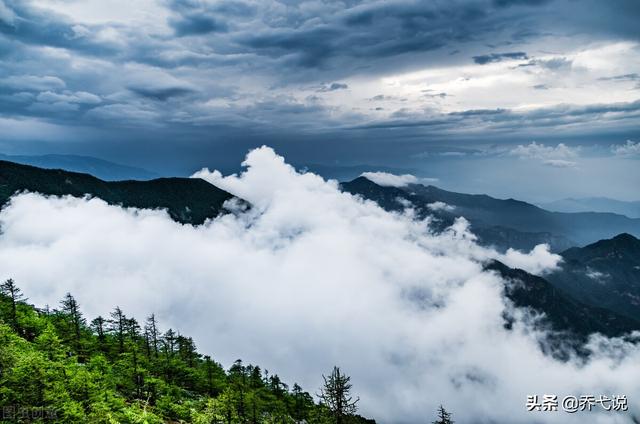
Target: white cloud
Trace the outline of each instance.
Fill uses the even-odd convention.
[[[446,204],[446,203],[439,201],[438,201],[431,203],[427,204],[427,208],[433,211],[443,211],[441,210],[448,211],[452,211],[456,208],[454,206]]]
[[[575,167],[577,165],[575,161],[569,160],[578,157],[579,151],[579,147],[573,148],[561,143],[555,146],[549,146],[534,141],[527,145],[519,145],[509,151],[509,155],[516,156],[522,159],[538,160],[546,165],[563,168]]]
[[[511,267],[525,270],[530,273],[537,275],[541,275],[558,269],[562,260],[560,256],[549,251],[549,245],[542,244],[537,246],[529,253],[524,253],[514,249],[509,248],[505,254],[498,258]]]
[[[362,413],[384,422],[424,422],[441,402],[452,411],[457,422],[551,423],[585,423],[585,414],[550,413],[543,415],[525,412],[527,394],[625,394],[632,400],[640,397],[638,381],[640,350],[632,345],[600,338],[592,341],[594,356],[584,363],[555,361],[539,351],[539,334],[521,319],[510,332],[503,327],[503,312],[510,307],[502,295],[502,283],[496,274],[483,272],[482,262],[491,256],[539,273],[558,263],[543,245],[528,255],[512,251],[502,256],[476,244],[464,218],[440,236],[430,233],[427,221],[415,221],[407,215],[387,213],[373,203],[339,191],[337,184],[309,173],[299,175],[269,148],[253,150],[246,158],[244,174],[227,176],[204,170],[196,174],[253,203],[251,210],[223,216],[198,227],[176,224],[164,212],[127,209],[108,205],[99,199],[49,198],[34,194],[19,194],[0,214],[0,278],[14,277],[33,303],[54,305],[68,290],[75,294],[87,315],[106,314],[116,304],[140,319],[153,311],[161,317],[162,323],[194,336],[202,351],[210,353],[227,365],[239,357],[278,372],[287,382],[297,381],[312,393],[321,385],[320,375],[336,363],[351,375]],[[629,416],[593,411],[587,420],[594,423],[622,423]],[[637,403],[629,402],[634,413],[640,413]]]
[[[611,148],[612,152],[617,156],[626,157],[636,157],[640,156],[640,142],[635,142],[631,140],[627,140],[625,144],[619,145],[612,145]]]
[[[418,178],[410,174],[398,175],[393,174],[384,172],[365,172],[360,175],[379,185],[383,186],[402,187],[407,185],[419,182]]]
[[[509,154],[523,158],[547,160],[554,159],[565,159],[578,157],[578,148],[572,148],[562,143],[561,143],[554,147],[552,146],[548,146],[542,143],[539,144],[534,141],[527,145],[519,145],[510,151]]]

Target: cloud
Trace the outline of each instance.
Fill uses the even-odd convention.
[[[564,57],[555,57],[547,59],[535,59],[528,62],[525,66],[534,66],[536,65],[549,70],[556,71],[565,68],[571,68],[572,64],[572,60],[568,59]]]
[[[617,75],[609,77],[603,77],[599,78],[599,80],[606,81],[627,82],[631,82],[640,81],[640,74],[636,73],[629,73],[627,74]]]
[[[317,90],[319,92],[325,92],[348,89],[348,85],[346,83],[333,82],[333,83],[324,85]]]
[[[207,34],[213,32],[226,32],[228,29],[227,25],[223,22],[221,22],[212,16],[202,16],[198,14],[183,15],[179,18],[170,20],[170,24],[174,29],[178,36],[197,35]]]
[[[451,211],[455,210],[455,206],[449,205],[445,203],[440,201],[438,201],[431,203],[427,204],[427,208],[432,211]]]
[[[56,90],[65,88],[66,86],[65,82],[60,78],[53,76],[18,75],[13,75],[0,80],[0,87],[6,90],[17,91],[39,91]]]
[[[508,52],[506,53],[493,53],[485,55],[474,56],[473,59],[476,64],[484,65],[489,63],[498,62],[505,60],[524,60],[529,58],[525,52]]]
[[[88,92],[75,92],[77,93],[68,92],[60,94],[49,91],[41,92],[36,98],[37,101],[47,103],[56,103],[61,102],[65,103],[94,104],[98,104],[102,101],[100,97]]]
[[[569,168],[574,167],[578,164],[574,161],[568,160],[578,157],[579,148],[573,148],[561,143],[555,146],[548,146],[542,143],[539,144],[534,141],[527,145],[519,145],[509,151],[509,155],[516,156],[523,159],[532,159],[541,161],[543,164],[560,168]]]
[[[397,175],[389,173],[383,172],[365,172],[360,175],[379,185],[383,186],[402,187],[411,184],[418,183],[419,179],[411,174]]]
[[[525,270],[530,273],[537,275],[543,275],[553,271],[559,269],[562,261],[562,257],[556,254],[551,253],[548,245],[541,244],[537,246],[529,253],[523,253],[510,247],[507,251],[500,259],[511,267]]]
[[[0,278],[14,277],[33,303],[55,305],[67,290],[73,292],[87,315],[106,314],[114,304],[140,319],[155,311],[164,326],[194,336],[200,351],[211,353],[227,366],[239,357],[279,373],[285,381],[296,381],[312,393],[321,383],[321,376],[336,363],[352,376],[353,389],[360,397],[361,413],[383,422],[423,422],[443,402],[458,422],[506,422],[515,424],[539,422],[543,415],[525,411],[527,394],[626,394],[630,400],[640,397],[637,380],[640,349],[626,342],[594,336],[589,346],[594,352],[590,359],[559,361],[543,354],[539,344],[546,334],[530,325],[530,312],[514,308],[503,296],[503,283],[496,274],[483,271],[483,262],[498,253],[478,246],[463,218],[442,234],[431,233],[428,221],[416,221],[407,215],[387,213],[372,202],[340,192],[336,181],[325,181],[312,173],[298,174],[268,147],[249,152],[243,174],[226,176],[219,172],[200,171],[197,175],[250,201],[255,207],[217,218],[199,227],[176,224],[162,211],[136,210],[110,206],[100,200],[20,194],[0,212]],[[541,271],[557,263],[544,246],[528,254],[509,252],[503,257],[512,264]],[[588,414],[590,423],[632,423],[631,415],[640,413],[637,403],[629,402],[630,415],[606,413],[599,408]],[[584,423],[585,414],[557,413],[544,414],[545,423]],[[517,317],[512,330],[504,329],[504,312]]]
[[[0,0],[0,22],[10,26],[13,26],[16,18],[16,16],[12,9],[11,9],[5,4],[3,0]]]
[[[640,142],[635,142],[631,140],[627,140],[625,144],[619,145],[612,145],[611,150],[614,155],[622,157],[640,157]]]

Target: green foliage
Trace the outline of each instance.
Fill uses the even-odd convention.
[[[324,404],[316,404],[311,396],[295,383],[291,389],[275,375],[264,372],[259,367],[237,360],[227,371],[210,357],[199,354],[192,339],[169,329],[163,333],[154,314],[148,318],[143,326],[116,307],[108,319],[99,317],[89,322],[82,316],[78,302],[68,293],[61,302],[59,310],[38,309],[28,304],[13,281],[3,283],[0,295],[0,408],[25,408],[29,411],[41,411],[40,415],[21,420],[13,419],[6,422],[115,423],[187,423],[256,424],[260,423],[291,424],[305,422],[312,424],[335,424],[335,416]],[[350,422],[361,424],[376,424],[361,417],[347,414]]]

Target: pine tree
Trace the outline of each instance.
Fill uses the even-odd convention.
[[[100,351],[105,352],[106,350],[106,341],[105,328],[106,320],[102,316],[98,316],[98,317],[91,321],[91,327],[97,335],[97,339],[98,345]]]
[[[313,404],[313,400],[310,394],[303,391],[301,387],[295,382],[292,389],[293,404],[292,405],[292,417],[297,423],[307,420],[309,413],[309,409]]]
[[[148,336],[149,344],[153,349],[154,355],[158,359],[158,342],[159,334],[156,317],[153,313],[152,315],[148,317],[145,326],[145,334],[149,335]]]
[[[19,326],[17,316],[17,304],[26,300],[22,294],[21,290],[15,283],[13,279],[9,279],[0,285],[0,293],[8,298],[10,305],[10,312],[9,319],[12,326],[14,330],[19,331]]]
[[[122,310],[117,306],[111,314],[110,313],[111,319],[109,320],[111,332],[114,332],[118,341],[119,353],[124,353],[124,346],[126,330],[127,324],[126,323],[127,319]]]
[[[442,405],[441,404],[438,410],[438,415],[437,420],[432,423],[435,424],[454,424],[454,422],[451,418],[451,414],[450,413],[446,411]]]
[[[335,366],[328,378],[323,375],[324,385],[319,396],[321,400],[330,410],[333,416],[335,424],[342,424],[345,420],[346,416],[354,414],[357,410],[357,404],[359,398],[354,400],[350,393],[352,386],[350,382],[350,377],[342,374],[339,367]]]
[[[81,315],[78,302],[75,299],[70,293],[67,293],[61,302],[62,313],[68,321],[71,327],[71,338],[77,354],[81,357],[81,328],[86,325],[86,321]]]

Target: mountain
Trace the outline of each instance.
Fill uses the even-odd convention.
[[[581,248],[574,247],[561,253],[564,260],[561,269],[546,276],[551,283],[580,301],[590,305],[600,306],[635,319],[640,318],[640,240],[629,234],[621,234],[610,239],[599,241]]]
[[[530,274],[523,270],[510,268],[498,261],[492,261],[485,265],[486,270],[494,271],[508,282],[505,288],[505,294],[517,307],[526,308],[531,308],[544,315],[542,323],[557,332],[564,332],[574,336],[578,341],[584,341],[588,335],[596,332],[611,337],[621,336],[636,330],[640,330],[640,315],[633,317],[624,316],[606,308],[587,304],[580,301],[555,286],[544,278]]]
[[[158,177],[158,175],[143,169],[119,164],[96,158],[87,156],[71,155],[59,155],[51,154],[47,155],[31,156],[22,155],[18,156],[0,154],[0,160],[3,160],[28,165],[49,169],[61,169],[74,172],[87,173],[107,181],[130,180],[148,180]]]
[[[567,213],[551,212],[525,202],[512,199],[498,199],[485,195],[466,194],[447,191],[430,185],[412,184],[402,187],[384,187],[376,184],[364,177],[360,177],[340,185],[343,190],[377,202],[386,210],[402,210],[404,206],[398,200],[409,201],[420,215],[432,214],[440,220],[441,225],[446,226],[456,217],[463,216],[471,223],[473,232],[478,235],[482,243],[504,249],[511,247],[522,249],[530,249],[539,243],[548,243],[554,251],[558,252],[577,245],[584,245],[625,232],[640,236],[640,219],[633,219],[620,215],[609,213]]]
[[[602,197],[593,197],[589,198],[579,198],[575,199],[571,198],[559,200],[542,204],[538,206],[550,211],[575,213],[573,212],[609,212],[627,216],[631,218],[640,218],[640,201],[623,201]]]
[[[14,193],[22,191],[36,192],[47,195],[69,195],[81,197],[87,194],[100,198],[109,203],[129,207],[156,209],[161,208],[166,209],[172,218],[180,223],[201,224],[207,219],[215,217],[223,211],[223,204],[235,196],[201,179],[189,178],[162,178],[146,181],[136,181],[132,180],[109,182],[86,174],[57,170],[44,169],[0,160],[0,204],[4,205]]]

